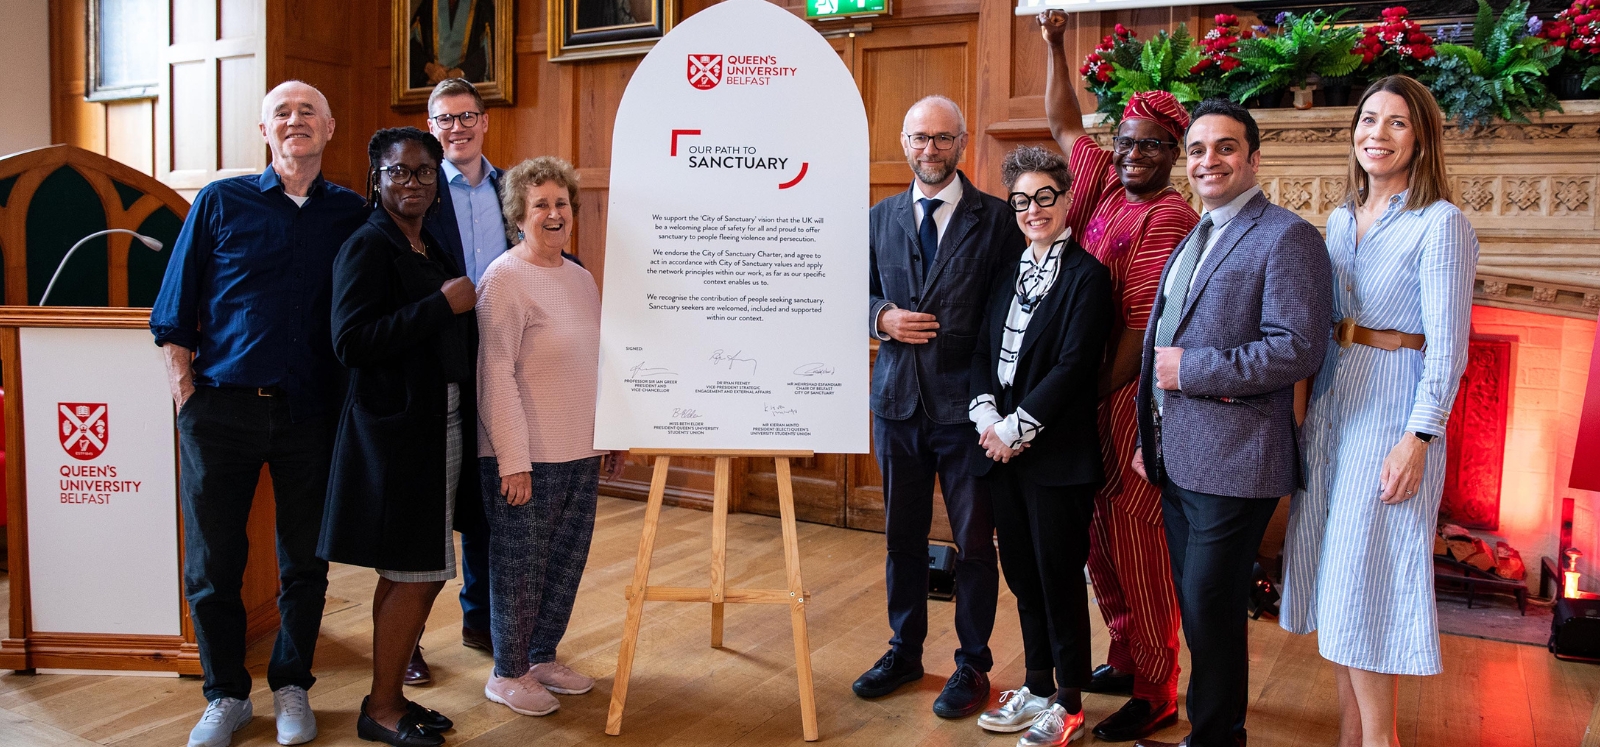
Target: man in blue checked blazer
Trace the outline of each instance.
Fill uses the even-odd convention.
[[[1301,479],[1293,387],[1319,370],[1330,334],[1332,284],[1330,262],[1323,239],[1314,227],[1290,211],[1270,204],[1255,182],[1260,160],[1258,127],[1248,111],[1234,103],[1212,99],[1197,107],[1185,139],[1188,178],[1205,207],[1200,223],[1168,260],[1145,339],[1138,405],[1142,448],[1135,454],[1135,467],[1163,490],[1163,514],[1186,641],[1191,649],[1191,672],[1186,705],[1191,726],[1188,747],[1244,746],[1248,680],[1247,603],[1256,552],[1279,499],[1295,490]],[[1164,741],[1140,740],[1142,747],[1169,747]]]
[[[928,542],[936,476],[957,546],[955,587],[956,669],[932,708],[942,718],[966,717],[989,705],[988,672],[994,663],[988,645],[997,609],[998,570],[988,495],[968,467],[971,458],[982,454],[968,414],[970,364],[994,274],[1014,268],[1026,244],[1008,203],[978,190],[957,168],[967,139],[964,118],[955,103],[937,95],[915,103],[905,116],[900,139],[915,178],[910,188],[875,205],[870,212],[870,333],[881,341],[871,386],[874,445],[883,478],[887,551],[887,603],[892,634],[889,651],[853,684],[854,693],[865,698],[880,697],[923,676],[922,651],[927,629]]]

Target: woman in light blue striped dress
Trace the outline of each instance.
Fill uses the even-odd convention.
[[[1334,340],[1316,379],[1302,435],[1306,486],[1293,496],[1286,543],[1281,626],[1294,633],[1318,632],[1320,654],[1336,665],[1341,707],[1341,746],[1398,746],[1395,725],[1398,674],[1429,675],[1441,672],[1431,555],[1446,466],[1445,426],[1466,361],[1478,243],[1469,222],[1451,202],[1443,164],[1442,115],[1428,90],[1412,78],[1391,75],[1369,86],[1353,118],[1348,202],[1330,215],[1326,237],[1334,271]]]

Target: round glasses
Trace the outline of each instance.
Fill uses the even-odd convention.
[[[377,172],[387,174],[391,182],[398,185],[403,185],[415,177],[418,184],[425,185],[431,185],[436,182],[439,169],[429,166],[424,166],[414,170],[402,165],[396,165],[377,168]]]
[[[1013,210],[1018,213],[1025,212],[1029,209],[1030,203],[1035,204],[1042,208],[1047,208],[1053,206],[1061,195],[1067,192],[1048,186],[1043,186],[1032,195],[1022,192],[1016,192],[1010,193],[1008,201]]]
[[[472,111],[455,114],[443,114],[432,117],[439,129],[446,130],[453,129],[457,121],[463,128],[470,128],[476,125],[483,113]]]
[[[1137,148],[1140,154],[1150,156],[1158,155],[1164,146],[1177,147],[1177,142],[1154,139],[1138,139],[1119,136],[1112,139],[1114,150],[1117,154],[1126,154]]]

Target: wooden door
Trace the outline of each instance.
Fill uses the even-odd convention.
[[[215,179],[260,172],[267,163],[266,148],[259,133],[260,105],[266,91],[266,44],[264,0],[171,0],[166,53],[157,110],[156,176],[191,201],[199,189]]]

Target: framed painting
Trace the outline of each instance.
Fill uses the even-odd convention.
[[[513,101],[514,46],[513,23],[514,0],[392,0],[393,32],[391,45],[392,105],[398,108],[422,108],[436,83],[449,78],[462,77],[473,83],[489,105],[510,105]]]
[[[674,26],[679,12],[679,0],[547,0],[547,31],[548,59],[557,62],[644,54]]]

